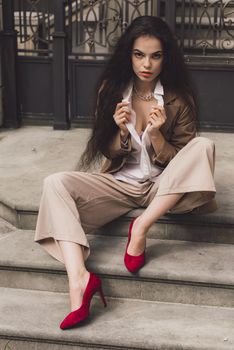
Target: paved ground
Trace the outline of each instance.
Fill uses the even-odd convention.
[[[5,237],[11,233],[14,233],[12,232],[17,231],[17,228],[12,225],[6,221],[4,219],[0,218],[0,239]]]
[[[2,129],[0,135],[0,202],[3,202],[11,207],[26,210],[37,210],[41,193],[43,178],[52,173],[59,171],[76,169],[80,156],[86,143],[87,137],[89,130],[83,129],[74,129],[67,131],[54,131],[51,127],[37,126],[29,126],[14,130],[6,130]]]

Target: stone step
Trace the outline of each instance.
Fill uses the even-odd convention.
[[[219,211],[216,212],[204,215],[195,215],[189,214],[177,215],[173,214],[164,216],[155,223],[148,232],[148,237],[154,239],[164,239],[188,241],[216,243],[234,244],[234,216],[225,217],[224,215],[219,215]],[[106,235],[112,234],[111,235],[124,237],[127,234],[129,225],[132,219],[140,215],[143,209],[136,209],[104,226],[98,232],[99,234]]]
[[[0,345],[3,349],[8,340],[12,350],[33,350],[38,349],[45,350],[99,349],[122,349],[185,350],[234,350],[234,335],[233,330],[234,308],[200,306],[134,300],[113,298],[107,298],[107,308],[103,308],[100,300],[95,297],[92,301],[90,318],[81,326],[65,331],[60,330],[59,324],[69,311],[67,294],[51,292],[0,288]]]
[[[0,216],[19,228],[24,229],[35,229],[39,204],[42,190],[43,179],[49,174],[65,170],[70,171],[77,169],[78,160],[86,144],[90,130],[86,129],[72,129],[68,131],[53,130],[49,127],[25,127],[18,130],[5,131],[1,139],[0,158]],[[232,149],[233,135],[226,133],[211,133],[207,132],[200,135],[212,139],[216,145],[216,163],[215,180],[217,188],[217,201],[220,208],[212,214],[206,215],[169,215],[162,217],[152,229],[150,234],[152,238],[225,243],[234,243],[234,229],[233,204],[234,178],[228,175],[233,173],[233,154]],[[120,218],[118,222],[115,221],[111,228],[112,234],[126,235],[126,229],[132,217],[137,216],[143,209],[139,209],[130,212],[126,217]],[[104,229],[101,234],[106,234]]]
[[[14,130],[2,130],[0,153],[0,215],[20,229],[35,229],[36,221],[42,190],[43,179],[50,174],[61,171],[72,171],[77,170],[77,164],[80,156],[86,144],[90,133],[90,129],[83,129],[75,128],[68,131],[54,130],[49,127],[34,127],[30,126]],[[200,134],[213,140],[216,146],[216,160],[215,181],[217,188],[217,201],[220,208],[212,214],[206,215],[166,215],[151,229],[150,238],[198,241],[224,243],[234,243],[234,218],[233,213],[234,177],[229,175],[233,173],[234,165],[232,147],[234,135],[226,133],[205,133]],[[121,218],[111,226],[111,231],[116,232],[118,236],[126,234],[126,227],[133,216],[137,216],[142,209],[130,212],[126,217]],[[105,228],[101,233],[105,235]],[[109,226],[106,231],[109,235]]]
[[[87,262],[88,269],[100,275],[103,280],[105,293],[109,296],[113,297],[130,298],[155,301],[208,305],[214,305],[234,307],[234,245],[180,241],[147,239],[147,264],[135,275],[130,274],[126,269],[123,263],[123,257],[127,238],[110,236],[90,235],[91,254]],[[17,231],[1,239],[0,250],[0,286],[5,287],[41,290],[56,292],[67,292],[67,279],[64,265],[53,258],[37,244],[33,242],[34,231]]]
[[[162,217],[152,227],[149,232],[149,237],[159,239],[185,240],[188,241],[233,244],[234,244],[234,217],[227,211],[225,214],[225,208],[222,208],[216,212],[202,215],[186,214],[181,215],[169,214]],[[132,218],[139,216],[144,209],[140,208],[131,211],[127,214],[115,220],[101,228],[98,232],[103,235],[107,234],[111,231],[113,235],[121,236],[125,236]],[[36,226],[38,211],[22,210],[11,210],[12,216],[5,215],[4,217],[21,229],[34,230]],[[0,203],[0,207],[4,206]]]

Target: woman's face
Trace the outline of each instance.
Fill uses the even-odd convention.
[[[137,78],[144,82],[151,82],[156,79],[159,75],[162,69],[163,57],[163,50],[162,45],[160,40],[152,36],[141,36],[134,41],[132,52],[132,67],[135,74]]]

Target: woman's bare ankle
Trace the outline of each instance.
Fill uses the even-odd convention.
[[[80,272],[78,277],[69,280],[69,289],[70,299],[71,311],[73,311],[77,309],[81,306],[83,298],[83,295],[89,280],[89,273],[86,269],[81,272]]]
[[[136,234],[142,238],[145,237],[148,230],[148,226],[145,224],[145,220],[142,220],[141,216],[140,216],[136,218],[133,225],[132,230],[132,235]]]
[[[127,251],[129,255],[136,256],[142,254],[145,249],[146,241],[146,231],[143,225],[141,225],[141,218],[139,217],[135,219],[132,229],[131,234],[131,239]]]
[[[89,272],[84,268],[81,269],[71,276],[69,276],[69,288],[72,289],[83,289],[85,288],[89,278]]]

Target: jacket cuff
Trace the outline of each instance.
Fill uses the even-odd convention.
[[[126,142],[123,142],[123,140],[121,140],[120,131],[118,131],[109,149],[110,156],[111,158],[115,158],[115,157],[128,154],[131,150],[131,140],[130,133],[128,136]]]

